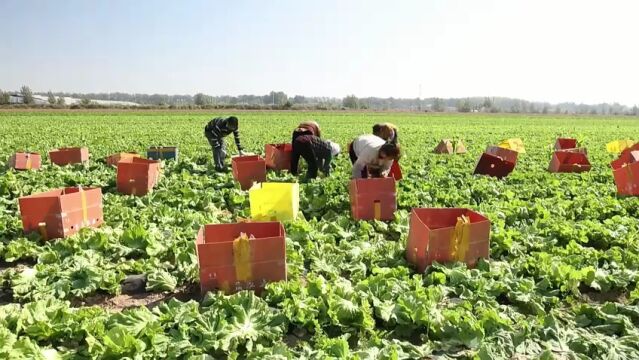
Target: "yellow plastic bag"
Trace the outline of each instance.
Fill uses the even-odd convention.
[[[299,210],[299,184],[295,183],[257,183],[249,191],[251,218],[257,221],[279,221],[296,220]]]
[[[519,153],[525,153],[525,150],[523,141],[519,138],[510,138],[512,139],[507,139],[502,141],[498,146],[502,148],[509,149],[515,151]]]
[[[606,145],[607,152],[612,153],[620,153],[627,148],[631,147],[634,145],[634,141],[630,140],[617,140],[611,142],[607,144]]]
[[[470,244],[470,221],[469,217],[463,215],[460,217],[458,217],[454,231],[451,233],[450,250],[451,258],[456,261],[465,261],[467,252]]]
[[[252,280],[251,255],[249,238],[246,233],[241,233],[240,236],[233,241],[233,247],[234,261],[236,276],[236,281],[248,281]]]

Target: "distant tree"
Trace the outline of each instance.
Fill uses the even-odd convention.
[[[636,105],[634,105],[631,111],[632,115],[639,116],[639,107]]]
[[[598,113],[596,108],[592,108],[589,113],[591,115],[597,115]]]
[[[460,100],[457,105],[457,110],[460,112],[465,112],[463,113],[470,112],[472,108],[472,106],[470,100],[470,99],[466,98],[468,99]]]
[[[280,92],[271,91],[267,96],[264,102],[265,104],[280,105],[280,106],[285,104],[288,100],[288,96],[283,92],[279,91]]]
[[[196,93],[194,97],[194,104],[199,106],[204,105],[204,97],[205,95],[201,93]]]
[[[443,112],[444,110],[444,104],[441,98],[434,98],[432,108],[433,111],[438,112]]]
[[[487,109],[488,109],[492,107],[493,103],[491,99],[487,97],[485,97],[482,106]]]
[[[10,93],[8,92],[3,92],[1,89],[0,92],[0,105],[5,104],[9,104],[10,100]]]
[[[542,110],[542,114],[548,114],[549,110],[548,106],[544,105],[543,109]]]
[[[21,94],[23,97],[24,104],[32,104],[34,103],[34,99],[33,94],[31,90],[28,86],[22,86],[21,89]]]
[[[343,98],[342,103],[343,107],[351,109],[358,109],[359,107],[359,99],[354,95],[350,95]]]
[[[85,97],[80,100],[80,105],[85,106],[87,106],[91,104],[91,100],[90,99]]]
[[[197,93],[194,97],[194,104],[200,106],[208,105],[212,105],[214,102],[214,98],[211,96],[206,95],[202,93]]]
[[[291,109],[293,105],[294,104],[290,102],[292,101],[287,100],[282,107],[287,110]]]
[[[304,104],[306,102],[306,98],[303,96],[299,95],[295,95],[292,100],[293,103],[296,104]]]
[[[52,92],[50,90],[47,94],[48,98],[48,103],[52,105],[55,104],[56,104],[56,99]]]
[[[65,105],[65,98],[61,96],[60,95],[57,99],[56,103],[59,105]]]

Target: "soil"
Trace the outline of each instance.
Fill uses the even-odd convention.
[[[147,293],[114,295],[102,294],[96,295],[82,299],[72,301],[72,306],[76,307],[89,306],[99,306],[109,311],[117,312],[129,308],[144,306],[151,308],[155,307],[173,298],[182,301],[195,300],[199,301],[201,297],[197,286],[183,286],[170,293]]]
[[[0,290],[0,305],[6,305],[10,304],[14,302],[13,297],[11,290],[1,289]]]
[[[625,304],[628,302],[627,293],[622,290],[613,290],[603,293],[594,291],[588,292],[582,292],[582,298],[587,302],[603,304],[603,303],[610,302]]]

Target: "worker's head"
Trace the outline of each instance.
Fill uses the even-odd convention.
[[[231,116],[227,118],[227,123],[230,129],[234,130],[238,128],[239,124],[238,123],[238,118],[234,116]]]
[[[381,132],[382,124],[375,124],[372,129],[373,135],[380,136]]]
[[[379,124],[375,124],[373,127],[373,135],[377,136],[387,141],[392,139],[394,134],[394,130],[393,129],[389,124],[385,123],[381,123]]]
[[[301,128],[309,129],[313,134],[314,135],[319,137],[321,134],[319,125],[316,121],[312,120],[308,120],[301,122],[299,126]]]
[[[311,125],[319,128],[319,124],[316,121],[312,120],[307,120],[300,123],[303,125]]]
[[[389,143],[385,143],[380,149],[378,153],[379,159],[384,160],[393,160],[397,161],[401,157],[401,153],[400,146],[397,144]]]
[[[371,166],[367,167],[368,175],[371,178],[379,178],[383,177],[383,173],[381,168],[377,167],[369,167]]]

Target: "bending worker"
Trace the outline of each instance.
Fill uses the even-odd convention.
[[[322,171],[326,176],[330,175],[330,166],[333,157],[340,153],[339,145],[330,141],[326,141],[314,135],[298,135],[294,140],[292,144],[291,165],[291,174],[297,175],[300,156],[305,159],[308,167],[307,174],[308,179],[316,178],[318,174],[318,169]]]
[[[216,171],[226,171],[225,161],[227,154],[224,138],[232,133],[240,156],[244,154],[240,141],[238,126],[239,128],[238,118],[234,116],[224,118],[222,117],[215,118],[209,121],[204,130],[204,134],[212,148],[213,158]]]
[[[396,161],[401,157],[400,148],[398,144],[389,143],[375,135],[361,135],[354,140],[349,146],[349,156],[353,165],[352,174],[352,178],[386,177],[394,161]]]

